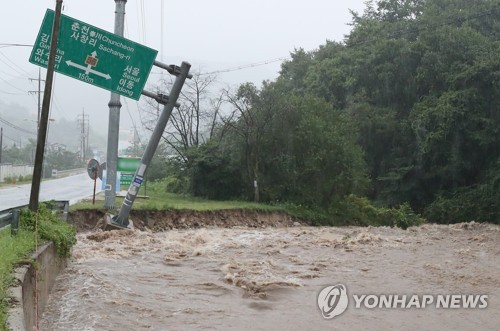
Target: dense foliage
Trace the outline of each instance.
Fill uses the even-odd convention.
[[[52,212],[50,203],[40,203],[38,214],[25,209],[21,210],[20,227],[16,235],[12,235],[8,227],[0,229],[0,330],[7,330],[6,322],[7,316],[7,311],[10,306],[10,302],[7,298],[8,292],[7,290],[14,280],[13,273],[14,267],[19,264],[32,263],[37,267],[36,262],[30,258],[35,248],[35,227],[38,231],[38,243],[52,241],[56,247],[58,255],[65,257],[69,257],[71,248],[76,242],[76,232],[74,228],[62,220]]]
[[[60,219],[58,215],[54,214],[50,207],[51,207],[50,202],[39,204],[38,213],[35,213],[26,208],[21,211],[21,220],[20,225],[23,230],[34,232],[37,230],[40,241],[52,241],[56,248],[58,255],[69,258],[72,246],[76,243],[76,229]]]
[[[386,207],[412,218],[412,209],[423,214],[431,221],[448,223],[471,220],[500,222],[499,197],[500,129],[500,0],[381,0],[367,2],[364,14],[353,13],[352,30],[343,42],[327,42],[311,53],[298,48],[283,65],[278,79],[273,82],[265,82],[260,90],[251,84],[243,84],[237,90],[224,92],[225,111],[218,114],[218,125],[212,128],[210,138],[207,143],[190,147],[177,168],[176,178],[188,179],[190,193],[211,198],[244,198],[271,202],[290,203],[326,211],[334,209],[348,219],[354,220],[356,211],[369,209],[360,206],[359,201],[373,206],[379,215]],[[366,196],[371,200],[356,200],[355,196]],[[343,208],[351,211],[345,215]]]

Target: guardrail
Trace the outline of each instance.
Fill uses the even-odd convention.
[[[11,226],[11,235],[16,235],[18,231],[20,218],[20,210],[26,206],[21,206],[3,211],[0,211],[0,229],[9,225]],[[65,200],[60,201],[50,201],[55,208],[52,208],[53,212],[57,212],[62,213],[61,218],[67,222],[67,218],[69,210],[69,201]]]
[[[88,170],[85,168],[76,168],[78,169],[62,170],[61,171],[54,169],[52,171],[52,177],[59,178],[68,176],[76,174],[84,173]]]
[[[11,235],[16,235],[18,231],[19,226],[20,210],[18,209],[11,209],[13,210],[3,211],[5,212],[0,212],[0,228],[2,228],[6,226],[11,225]]]

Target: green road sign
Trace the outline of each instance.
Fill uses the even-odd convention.
[[[130,185],[134,179],[135,173],[121,172],[119,177],[120,179],[120,185],[126,186],[130,186]],[[146,181],[141,179],[139,180],[136,179],[135,182],[136,182],[140,185],[139,186],[143,184]]]
[[[120,185],[129,186],[131,183],[134,177],[135,173],[123,173],[122,171],[120,178]]]
[[[135,173],[139,167],[141,160],[140,158],[123,157],[119,157],[118,159],[117,168],[118,171],[127,172],[131,172]]]
[[[157,54],[157,51],[106,31],[62,14],[60,24],[60,31],[56,55],[55,70],[60,73],[133,99],[139,100]],[[45,16],[29,60],[32,63],[44,67],[48,67],[48,62],[54,17],[54,11],[48,9]]]

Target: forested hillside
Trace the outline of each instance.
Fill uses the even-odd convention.
[[[352,30],[343,42],[327,42],[314,51],[294,50],[289,61],[283,63],[279,79],[264,83],[260,90],[251,84],[244,84],[235,91],[226,91],[221,98],[231,110],[224,115],[221,111],[209,139],[189,147],[177,168],[176,185],[184,179],[191,194],[214,198],[242,198],[273,202],[287,202],[328,211],[334,216],[347,203],[350,207],[371,208],[365,197],[369,198],[375,206],[386,208],[408,206],[431,221],[440,222],[479,221],[500,222],[500,0],[381,0],[377,2],[368,2],[364,14],[353,13]]]

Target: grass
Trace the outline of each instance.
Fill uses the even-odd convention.
[[[11,187],[17,185],[27,184],[31,184],[32,182],[31,178],[26,180],[22,180],[22,181],[17,180],[15,184],[11,182],[0,182],[0,188],[6,188]]]
[[[133,209],[142,210],[184,210],[209,211],[227,209],[243,209],[265,211],[285,211],[282,207],[253,202],[239,201],[220,201],[210,200],[184,195],[166,192],[162,183],[149,183],[147,189],[147,194],[149,198],[143,198],[139,196],[146,194],[142,188],[134,202]],[[84,200],[70,207],[72,211],[76,210],[91,209],[104,210],[103,193],[100,193],[96,198],[96,203],[92,206],[92,200]],[[123,198],[117,196],[115,205],[118,209],[123,202]]]
[[[58,255],[66,257],[70,255],[71,248],[76,241],[76,230],[56,216],[48,207],[50,203],[44,203],[39,205],[38,213],[34,213],[25,208],[21,212],[20,225],[17,236],[11,236],[10,226],[0,229],[0,331],[6,330],[6,323],[8,306],[7,291],[13,280],[13,269],[16,264],[31,261],[30,255],[35,251],[35,224],[38,219],[38,229],[39,245],[43,242],[52,241],[56,247]]]
[[[12,271],[15,264],[27,258],[35,250],[35,242],[33,232],[20,229],[17,236],[11,236],[10,231],[10,227],[5,227],[0,230],[0,330],[6,330],[6,324],[8,304],[6,299],[7,289],[12,283],[13,278]]]

